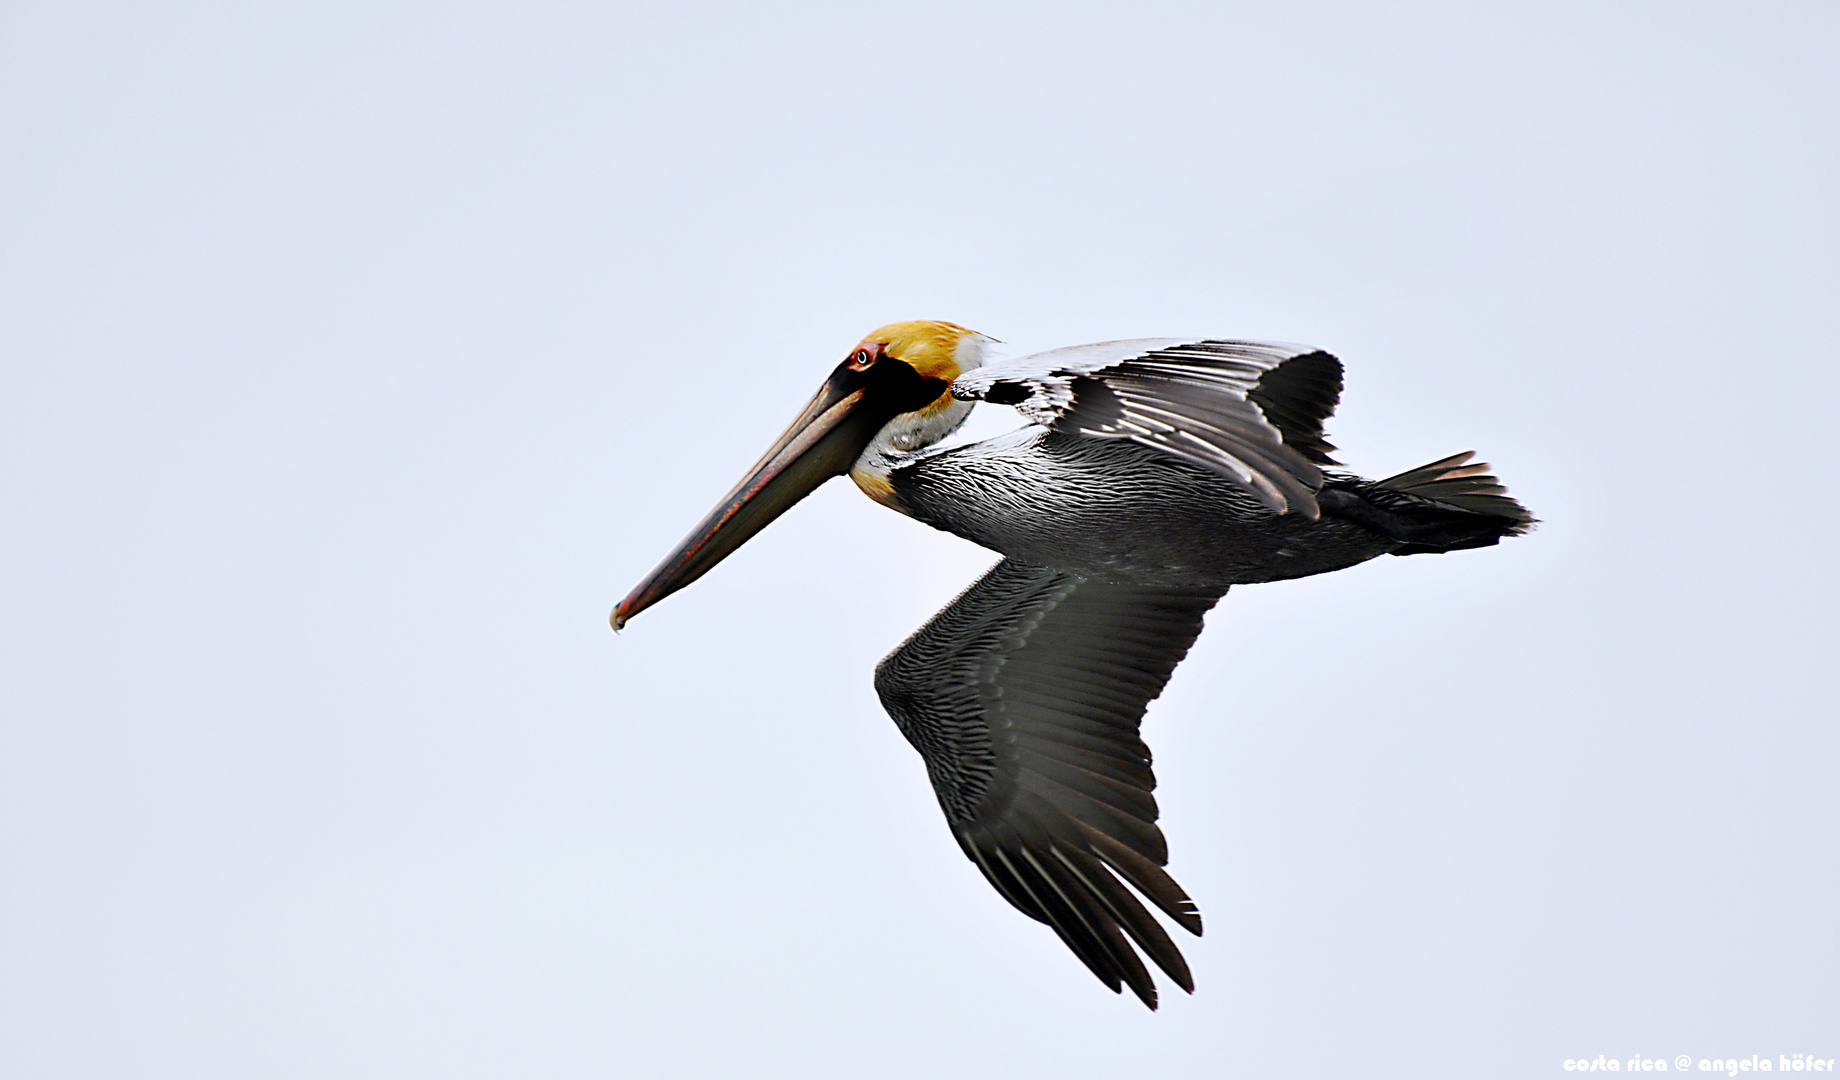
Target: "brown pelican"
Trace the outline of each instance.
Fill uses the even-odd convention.
[[[1149,752],[1138,725],[1229,586],[1325,573],[1374,558],[1486,546],[1529,530],[1535,519],[1467,452],[1377,482],[1334,471],[1322,425],[1340,399],[1341,362],[1320,349],[1240,340],[1149,339],[1107,342],[986,363],[989,338],[950,323],[921,321],[883,326],[854,347],[783,436],[666,560],[613,610],[613,628],[699,577],[827,479],[847,474],[876,502],[1001,553],[1005,558],[877,666],[874,683],[884,707],[922,758],[952,832],[967,856],[1010,904],[1049,927],[1115,993],[1125,984],[1153,1009],[1157,991],[1134,944],[1186,992],[1194,989],[1186,962],[1139,895],[1193,935],[1202,933],[1198,908],[1167,873]],[[1006,436],[954,446],[943,444],[979,401],[1014,406],[1030,424]]]

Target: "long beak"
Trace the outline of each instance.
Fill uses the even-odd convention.
[[[636,614],[697,579],[828,479],[845,474],[894,412],[864,403],[870,389],[861,378],[849,378],[841,371],[832,377],[748,475],[720,502],[670,556],[616,606],[610,620],[617,631]]]

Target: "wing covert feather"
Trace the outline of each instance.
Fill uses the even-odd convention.
[[[1062,432],[1100,438],[1126,438],[1212,469],[1241,485],[1275,511],[1319,515],[1315,494],[1324,484],[1319,465],[1334,464],[1321,427],[1340,399],[1341,363],[1329,353],[1303,346],[1236,340],[1141,339],[1067,348],[989,364],[963,374],[951,385],[954,397],[1014,406],[1028,418]]]

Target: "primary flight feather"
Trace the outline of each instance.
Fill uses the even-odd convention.
[[[1143,957],[1192,993],[1190,969],[1150,906],[1190,933],[1202,933],[1198,908],[1167,872],[1149,750],[1139,736],[1139,721],[1201,631],[1203,618],[1230,586],[1324,573],[1375,558],[1486,546],[1529,530],[1535,519],[1467,452],[1377,482],[1334,471],[1322,426],[1340,399],[1341,362],[1316,348],[1238,340],[1148,339],[1099,343],[987,363],[988,337],[947,322],[922,321],[886,325],[855,346],[784,435],[664,562],[614,609],[614,627],[691,582],[828,479],[846,474],[879,503],[1006,556],[878,666],[874,684],[884,707],[921,756],[950,828],[967,856],[1010,904],[1049,926],[1104,984],[1155,1007],[1158,995]],[[1014,406],[1030,424],[1002,437],[943,447],[979,401]]]

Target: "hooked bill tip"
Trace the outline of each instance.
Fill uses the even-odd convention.
[[[614,631],[618,632],[622,630],[627,620],[623,615],[620,609],[616,607],[610,617],[611,626]]]

